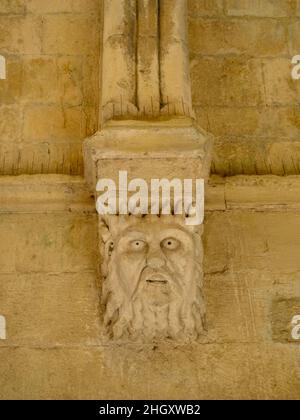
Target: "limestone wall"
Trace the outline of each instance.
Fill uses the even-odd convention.
[[[201,125],[216,136],[214,151],[213,172],[222,175],[268,173],[283,175],[299,173],[300,82],[291,79],[291,58],[300,52],[300,0],[189,0],[189,23],[193,100],[198,119]],[[0,80],[0,174],[29,173],[59,173],[82,174],[82,160],[81,145],[84,138],[96,131],[97,119],[98,86],[101,2],[97,0],[62,0],[58,1],[32,0],[2,0],[0,6],[0,52],[7,60],[7,81]]]
[[[189,0],[189,11],[191,62],[193,89],[193,99],[198,118],[202,126],[216,135],[213,168],[214,173],[226,175],[246,173],[257,174],[273,173],[281,175],[299,173],[300,140],[300,81],[293,80],[291,76],[291,59],[300,52],[300,0]]]
[[[300,142],[300,82],[291,79],[291,58],[300,52],[300,0],[189,0],[189,35],[193,101],[199,125],[216,135],[212,172],[220,175],[255,174],[228,178],[211,177],[206,197],[207,208],[205,223],[205,291],[208,331],[199,342],[190,346],[149,346],[131,345],[121,346],[103,341],[101,311],[99,301],[101,286],[95,205],[81,176],[83,172],[81,141],[96,131],[98,122],[101,1],[92,0],[0,0],[0,53],[7,61],[7,77],[0,82],[0,313],[6,320],[6,340],[0,338],[0,399],[79,398],[145,398],[188,399],[241,398],[300,398],[299,340],[291,339],[292,317],[300,314],[300,176],[256,176],[256,174],[299,174]],[[31,175],[51,173],[60,175]]]
[[[97,219],[93,204],[82,179],[71,177],[35,177],[1,178],[0,225],[0,313],[7,318],[7,341],[0,340],[0,398],[72,398],[149,399],[279,398],[300,398],[299,341],[291,340],[291,319],[299,311],[300,281],[300,251],[299,178],[257,178],[237,177],[226,181],[212,180],[207,192],[207,208],[205,228],[205,295],[207,302],[208,331],[199,343],[188,346],[150,346],[109,344],[101,339],[101,315],[99,304],[98,254],[96,237]],[[283,197],[287,205],[282,205]]]
[[[67,173],[71,174],[82,173],[82,140],[96,131],[97,125],[100,28],[100,2],[96,0],[0,0],[0,54],[6,58],[7,66],[7,79],[0,81],[0,174],[37,173]]]

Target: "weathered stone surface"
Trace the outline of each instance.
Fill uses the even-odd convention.
[[[290,298],[277,296],[273,301],[271,310],[272,322],[272,337],[275,342],[288,343],[296,343],[300,344],[300,336],[298,340],[293,337],[292,333],[295,326],[292,322],[294,317],[298,316],[300,321],[300,297]],[[300,279],[298,281],[298,290],[299,292]]]
[[[257,106],[261,104],[264,98],[262,72],[261,74],[261,64],[259,60],[247,59],[239,57],[226,58],[222,57],[194,57],[192,60],[192,88],[193,100],[195,105],[224,106]]]
[[[18,59],[9,59],[7,65],[7,69],[6,69],[8,76],[9,74],[9,79],[6,81],[1,80],[0,87],[0,104],[16,104],[20,101],[21,97],[22,85],[22,62]]]
[[[0,398],[72,398],[187,398],[202,399],[231,398],[274,399],[299,397],[300,381],[298,344],[287,341],[290,316],[297,314],[300,279],[299,254],[299,216],[293,207],[293,199],[300,198],[295,189],[298,178],[256,177],[235,177],[229,180],[213,179],[210,188],[217,188],[219,192],[211,202],[220,205],[220,196],[227,205],[216,212],[212,206],[206,216],[204,241],[205,251],[205,297],[207,304],[207,320],[208,332],[195,345],[183,346],[108,345],[102,338],[102,320],[99,306],[97,244],[97,216],[89,214],[71,214],[63,200],[86,200],[86,210],[91,213],[90,198],[81,179],[71,181],[71,177],[53,178],[52,185],[46,176],[25,179],[9,177],[1,181],[0,207],[9,201],[8,190],[18,206],[7,207],[0,219],[0,313],[7,317],[7,340],[0,341]],[[27,208],[28,214],[24,214],[27,196],[47,204],[47,194],[50,208]],[[281,206],[281,197],[288,203],[285,211]],[[52,200],[57,200],[57,207],[50,206]]]
[[[286,105],[296,105],[299,99],[300,91],[300,85],[294,82],[291,77],[291,71],[290,60],[286,58],[277,58],[273,60],[263,60],[261,63],[265,81],[264,88],[265,86],[265,100],[267,104]]]
[[[49,14],[68,13],[82,13],[97,12],[99,9],[99,2],[96,0],[52,0],[51,3],[46,0],[27,0],[26,3],[27,11],[33,13]]]
[[[188,0],[188,9],[191,16],[193,16],[196,14],[202,16],[215,16],[222,15],[223,13],[223,0]]]
[[[32,16],[25,17],[20,15],[12,16],[0,15],[0,47],[1,53],[14,54],[40,54],[42,46],[41,40],[42,26],[42,21],[40,17]]]
[[[289,399],[299,398],[299,387],[300,375],[298,359],[298,348],[287,348],[281,344],[273,345],[226,344],[224,345],[203,345],[190,348],[180,347],[176,349],[166,347],[136,351],[117,347],[108,349],[102,347],[96,348],[87,347],[67,349],[31,349],[27,348],[1,349],[0,367],[2,374],[0,378],[0,398],[43,399],[129,399],[133,396],[137,399]],[[14,366],[14,375],[11,374],[11,366]]]
[[[244,137],[246,142],[250,135],[260,137],[262,143],[267,134],[269,138],[275,141],[284,143],[284,138],[297,141],[300,134],[300,109],[296,106],[287,106],[281,107],[275,106],[251,107],[238,107],[214,106],[196,107],[195,111],[199,122],[203,128],[218,137],[218,143],[222,142],[225,149],[226,147],[226,137],[236,137],[236,143],[241,142]]]
[[[278,1],[268,0],[260,1],[262,0],[228,0],[226,9],[229,15],[240,16],[249,16],[272,17],[282,17],[291,16],[293,11],[292,4],[289,0],[282,0]]]
[[[104,126],[104,129],[84,141],[85,177],[93,193],[99,178],[111,178],[116,181],[119,170],[126,170],[131,178],[142,177],[147,181],[153,177],[154,172],[158,178],[169,177],[176,166],[178,170],[178,179],[188,178],[193,179],[200,178],[207,179],[209,174],[212,142],[212,136],[197,126],[193,120],[185,117],[152,122],[142,121],[112,121]],[[192,164],[187,164],[187,158]]]
[[[43,100],[43,98],[47,98],[49,102],[57,101],[57,89],[54,88],[57,84],[58,75],[56,63],[56,59],[52,57],[44,58],[37,57],[31,58],[24,60],[23,69],[22,95],[25,100]],[[50,85],[52,89],[49,89]]]
[[[290,24],[288,30],[289,49],[292,56],[293,56],[299,53],[300,45],[299,36],[300,26],[300,22],[298,21],[295,22]]]
[[[0,14],[20,14],[25,12],[25,4],[24,0],[2,0],[0,6]]]
[[[84,115],[80,107],[73,107],[63,108],[59,106],[48,105],[28,105],[24,111],[24,140],[27,142],[35,142],[49,140],[72,140],[81,139],[85,136],[84,125]]]
[[[210,130],[220,137],[215,143],[213,171],[220,175],[247,174],[295,174],[300,172],[296,165],[299,159],[299,131],[298,114],[299,82],[291,80],[291,57],[299,53],[299,24],[292,16],[300,14],[299,1],[241,1],[231,0],[226,3],[220,0],[190,0],[188,4],[189,10],[189,43],[192,51],[191,60],[194,104],[196,108],[198,120],[203,128]],[[0,51],[7,59],[8,79],[0,81],[0,102],[18,107],[22,111],[24,104],[36,105],[37,100],[41,106],[47,104],[81,107],[85,116],[81,125],[86,137],[98,130],[99,73],[100,37],[99,1],[68,0],[49,2],[42,0],[13,1],[2,0],[0,8]],[[15,132],[24,130],[22,124],[4,140],[10,143],[10,148],[5,148],[5,165],[0,164],[0,174],[13,174],[16,170],[13,163],[21,152],[20,173],[25,173],[34,163],[32,172],[73,172],[77,162],[82,160],[81,147],[74,146],[72,138],[77,137],[77,124],[73,125],[71,136],[65,140],[69,145],[55,139],[48,140],[52,157],[48,166],[47,154],[37,151],[34,161],[27,145],[20,149],[17,144]],[[54,159],[55,152],[64,156],[64,171],[60,170],[63,164]],[[49,125],[56,126],[56,116],[53,112],[49,117]],[[199,105],[213,109],[199,111]],[[276,143],[272,148],[269,143]],[[72,149],[72,153],[65,149]]]
[[[1,248],[4,247],[0,257],[1,261],[0,268],[1,272],[7,273],[16,272],[75,272],[78,270],[94,270],[97,258],[95,220],[95,216],[88,216],[84,217],[79,215],[66,214],[40,215],[37,220],[35,215],[26,214],[19,216],[13,214],[1,215],[1,228],[0,232],[1,238]]]
[[[0,182],[0,313],[7,316],[8,340],[0,340],[0,398],[196,398],[235,398],[300,399],[299,345],[289,338],[291,317],[299,311],[299,189],[296,178],[260,178],[256,177],[213,181],[207,195],[208,210],[205,229],[205,296],[207,304],[208,333],[194,346],[148,348],[102,345],[98,294],[99,286],[97,248],[97,219],[91,199],[80,181],[80,192],[74,190],[74,183],[60,183],[56,193],[54,186],[31,184],[28,178],[5,184]],[[216,135],[213,170],[221,175],[248,173],[254,174],[273,173],[283,175],[299,173],[299,82],[291,80],[291,57],[299,52],[299,0],[226,0],[190,0],[190,34],[193,93],[200,125]],[[0,6],[0,52],[7,60],[8,79],[0,81],[0,173],[83,173],[81,139],[98,130],[98,83],[100,26],[97,0],[67,0],[47,2],[43,0],[2,0]]]
[[[20,142],[22,129],[19,123],[22,115],[20,107],[13,105],[4,105],[0,107],[0,131],[1,133],[0,142],[10,142],[13,137],[15,142]]]
[[[223,176],[243,173],[250,174],[298,174],[299,149],[298,144],[299,137],[297,119],[298,114],[299,84],[291,79],[291,57],[297,54],[299,49],[298,23],[293,17],[299,8],[299,2],[281,1],[239,1],[231,0],[222,4],[216,13],[216,2],[190,2],[189,33],[189,41],[191,49],[192,87],[193,100],[198,120],[202,127],[216,135],[212,172]]]
[[[205,304],[202,293],[202,228],[203,218],[190,227],[186,226],[185,215],[177,216],[173,205],[173,212],[163,216],[159,202],[166,199],[158,190],[158,206],[154,216],[148,214],[148,206],[141,211],[146,216],[141,219],[130,214],[135,212],[136,208],[128,211],[126,202],[126,217],[119,216],[120,209],[118,205],[117,215],[104,217],[99,213],[99,245],[104,262],[102,266],[103,281],[103,290],[102,301],[105,308],[104,323],[109,339],[120,340],[129,340],[154,343],[168,338],[177,342],[193,342],[205,331]],[[132,121],[118,122],[112,121],[94,136],[84,142],[85,169],[86,179],[92,192],[98,197],[97,186],[98,180],[105,179],[115,183],[115,188],[128,188],[119,186],[119,173],[124,170],[129,181],[133,179],[142,179],[146,185],[147,202],[152,191],[151,182],[154,173],[158,182],[163,179],[171,181],[175,177],[182,184],[187,179],[196,184],[197,179],[208,180],[211,152],[211,136],[195,125],[193,120],[186,118],[176,118],[163,121],[150,122]],[[198,203],[204,196],[204,192],[197,193]],[[195,196],[195,187],[191,193]]]
[[[83,178],[79,176],[55,175],[24,175],[16,177],[0,177],[1,196],[0,201],[0,213],[4,214],[19,213],[47,213],[51,212],[56,213],[71,212],[89,214],[96,214],[95,201],[88,191],[88,188]]]
[[[82,146],[80,142],[60,141],[54,141],[50,143],[47,139],[18,144],[18,147],[10,142],[6,142],[0,145],[2,160],[0,160],[1,174],[6,175],[35,174],[52,173],[80,175],[83,171],[83,162],[81,154]]]
[[[69,17],[63,14],[61,15],[46,16],[43,22],[43,52],[47,54],[79,55],[86,55],[95,53],[99,44],[97,37],[98,33],[97,28],[97,19],[89,17]]]
[[[228,264],[236,270],[246,271],[250,269],[256,269],[269,271],[273,271],[277,273],[291,273],[300,271],[300,265],[298,256],[298,252],[300,244],[300,235],[297,233],[300,221],[298,211],[286,213],[286,215],[283,228],[281,222],[283,213],[277,212],[242,212],[238,209],[226,216],[227,224],[224,222],[223,233],[219,235],[224,237],[227,244],[227,256],[229,252],[229,260]],[[222,262],[213,269],[213,271],[220,271],[225,264]],[[209,244],[206,249],[210,256]],[[221,261],[223,261],[223,253],[221,253]],[[225,248],[224,253],[226,249],[223,244],[219,247]]]
[[[1,1],[0,10],[0,53],[7,59],[6,79],[0,81],[0,105],[9,105],[11,108],[1,108],[1,140],[0,174],[41,173],[58,173],[79,174],[83,173],[81,144],[75,142],[95,133],[98,126],[98,91],[99,79],[100,3],[96,1],[69,0],[50,2],[32,0],[24,1]],[[35,132],[34,125],[39,126]]]
[[[97,283],[97,274],[91,271],[85,271],[83,266],[82,271],[78,268],[75,273],[69,273],[37,274],[33,273],[25,274],[0,274],[1,312],[7,318],[7,339],[0,342],[0,346],[27,346],[46,347],[80,345],[93,345],[99,342],[101,332],[100,325],[100,316]]]
[[[245,54],[257,56],[273,56],[286,54],[288,49],[288,39],[285,25],[280,21],[274,20],[250,19],[252,20],[240,19],[201,19],[198,17],[190,17],[189,24],[189,37],[191,52],[199,54],[215,55],[230,54]],[[298,33],[296,27],[290,29]]]

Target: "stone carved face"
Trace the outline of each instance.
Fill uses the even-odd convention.
[[[132,216],[131,222],[122,229],[115,229],[106,245],[107,252],[105,265],[106,277],[103,288],[103,302],[105,306],[104,322],[110,335],[114,338],[128,338],[149,341],[162,338],[186,341],[197,338],[203,329],[205,310],[202,294],[202,275],[201,271],[202,257],[201,236],[182,224],[174,223],[171,216],[138,219]]]

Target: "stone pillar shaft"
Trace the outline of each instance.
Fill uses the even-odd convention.
[[[104,120],[112,118],[116,115],[130,114],[135,112],[136,92],[136,85],[135,81],[136,73],[136,0],[103,0],[104,4],[103,43],[102,66],[102,85],[101,89],[103,113]]]
[[[137,106],[142,115],[154,115],[158,114],[160,107],[160,84],[159,75],[160,71],[159,66],[159,51],[158,32],[159,28],[158,9],[158,0],[138,0],[138,45],[137,58],[138,62],[137,83]]]
[[[191,92],[189,70],[189,59],[187,43],[187,0],[104,0],[104,7],[103,52],[102,77],[102,113],[104,122],[117,117],[125,119],[136,118],[152,118],[160,115],[175,116],[192,116]]]
[[[160,68],[161,100],[164,108],[168,114],[192,116],[192,106],[190,76],[189,67],[189,55],[187,35],[187,0],[162,0],[160,3]]]

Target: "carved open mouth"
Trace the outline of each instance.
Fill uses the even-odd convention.
[[[144,283],[145,281],[150,287],[150,285],[161,286],[166,286],[169,282],[168,276],[163,272],[157,270],[153,270],[148,268],[147,267],[143,273],[142,279]]]
[[[154,284],[167,284],[167,280],[159,279],[147,279],[147,281],[146,279],[147,283]]]

